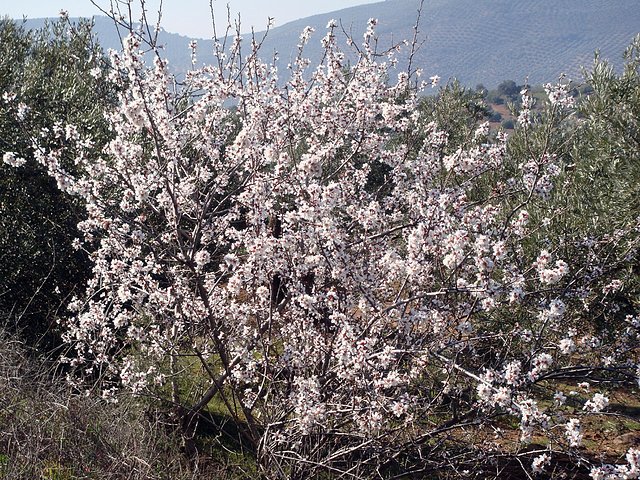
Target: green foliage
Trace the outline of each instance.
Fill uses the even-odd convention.
[[[498,85],[498,92],[503,95],[512,99],[515,99],[519,92],[521,88],[512,80],[505,80]]]
[[[637,254],[640,224],[640,35],[637,35],[625,53],[625,66],[622,74],[617,74],[609,64],[596,56],[593,68],[586,76],[587,83],[593,90],[580,105],[581,121],[572,153],[572,163],[576,165],[575,175],[577,180],[567,205],[574,213],[576,220],[580,219],[584,236],[603,238],[600,249],[609,261],[603,271],[623,282],[624,288],[614,295],[591,299],[592,316],[600,327],[611,331],[624,325],[623,321],[626,315],[637,315],[640,310],[640,271]],[[614,300],[627,307],[612,312],[607,306]]]
[[[518,105],[521,99],[520,96],[520,91],[525,87],[522,85],[518,85],[512,80],[505,80],[499,84],[497,88],[492,90],[487,90],[483,85],[479,85],[475,88],[489,104],[502,105],[509,105],[511,104]],[[506,127],[510,129],[514,127]]]
[[[478,123],[488,117],[489,111],[483,100],[482,92],[464,87],[455,79],[444,86],[436,97],[428,97],[424,99],[419,108],[423,110],[426,120],[435,122],[440,130],[446,132],[448,136],[447,153],[453,152],[459,147],[467,143],[472,137]]]
[[[640,213],[640,34],[625,52],[626,63],[623,74],[617,75],[609,63],[596,57],[592,71],[586,74],[586,79],[592,90],[579,107],[584,121],[580,133],[580,141],[576,143],[574,154],[578,167],[576,175],[580,176],[582,188],[575,194],[580,200],[575,206],[583,211],[590,211],[594,221],[590,228],[600,231],[627,226],[636,222]]]
[[[60,193],[55,183],[35,161],[30,161],[18,170],[3,163],[0,168],[0,322],[21,331],[31,344],[44,340],[43,348],[49,348],[57,344],[52,329],[68,298],[87,277],[88,265],[85,255],[72,249],[71,242],[77,236],[76,225],[83,217],[83,211],[71,197]],[[73,123],[80,129],[90,129],[98,134],[96,138],[106,138],[107,130],[102,114],[104,106],[114,98],[106,82],[89,74],[92,68],[100,68],[101,56],[99,48],[92,43],[90,22],[69,26],[63,19],[36,32],[28,31],[10,19],[0,19],[0,94],[7,93],[4,100],[0,99],[0,158],[6,152],[15,152],[18,157],[30,159],[34,154],[29,140],[34,133],[46,129],[53,131],[59,123]],[[74,160],[67,157],[65,167],[73,171]],[[64,144],[64,131],[58,141]]]
[[[7,468],[8,470],[9,459],[8,455],[4,454],[0,454],[0,476],[4,477],[6,474]]]
[[[490,91],[486,96],[486,99],[488,103],[494,104],[497,105],[501,105],[505,103],[505,101],[503,97],[498,93],[494,91]]]
[[[626,326],[624,320],[627,315],[636,315],[640,309],[638,255],[638,229],[640,216],[640,35],[625,53],[626,64],[623,74],[617,74],[609,64],[597,57],[591,70],[584,73],[587,87],[576,91],[589,93],[577,98],[577,111],[563,114],[558,106],[546,102],[535,114],[531,125],[525,129],[517,126],[509,142],[509,152],[513,168],[546,155],[551,155],[561,160],[562,172],[554,181],[553,202],[545,207],[534,204],[529,210],[531,216],[544,225],[524,247],[530,256],[544,248],[556,247],[563,258],[571,259],[576,271],[581,265],[592,264],[585,289],[593,292],[575,305],[582,312],[574,322],[578,332],[591,332],[594,328],[603,334],[613,336]],[[620,280],[620,290],[608,294],[607,286],[613,280]],[[629,353],[621,350],[620,355]]]
[[[492,108],[489,112],[489,121],[492,122],[501,122],[502,120],[502,115],[500,112],[494,111]]]
[[[505,119],[507,120],[503,120],[501,123],[502,128],[507,129],[514,129],[515,124],[513,120],[511,119]]]

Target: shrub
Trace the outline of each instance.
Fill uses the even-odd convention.
[[[254,453],[262,474],[270,478],[305,478],[322,475],[387,476],[417,472],[428,476],[465,467],[486,478],[505,457],[537,473],[562,456],[578,469],[600,464],[579,448],[585,434],[584,424],[609,406],[607,386],[632,386],[637,380],[638,312],[616,294],[626,288],[618,268],[637,259],[637,222],[606,229],[586,240],[577,235],[586,228],[568,207],[565,194],[581,184],[564,155],[576,137],[573,99],[566,84],[547,85],[549,101],[538,116],[531,113],[532,98],[525,92],[513,139],[490,135],[488,123],[479,123],[473,105],[455,85],[442,93],[460,103],[422,104],[404,71],[390,84],[390,65],[374,61],[374,20],[369,23],[358,61],[347,68],[331,22],[322,41],[326,51],[323,63],[311,72],[303,54],[312,30],[306,29],[285,87],[280,86],[276,68],[260,61],[256,50],[242,58],[239,38],[227,55],[219,51],[219,64],[190,72],[183,90],[176,94],[160,55],[146,68],[139,46],[146,39],[132,28],[121,53],[112,55],[110,78],[119,88],[117,104],[106,110],[113,137],[101,153],[85,149],[92,132],[84,130],[60,149],[50,149],[42,137],[30,160],[42,165],[84,204],[89,218],[79,225],[94,266],[85,295],[70,304],[76,314],[66,322],[65,340],[74,351],[67,360],[85,380],[96,382],[107,399],[127,391],[177,405],[187,451],[197,424],[213,408],[221,408],[240,433],[243,447]],[[504,417],[519,430],[513,448],[481,438],[487,426],[498,428]],[[624,311],[608,329],[598,329],[585,306],[596,299],[607,300],[607,312]],[[585,382],[596,389],[585,398],[566,400],[565,383]],[[371,182],[372,164],[384,164],[384,184]],[[78,175],[63,167],[61,155],[79,159]],[[535,439],[547,445],[531,452],[524,446]],[[225,106],[236,101],[235,115]]]
[[[506,80],[499,84],[497,89],[500,94],[507,97],[512,98],[516,98],[519,93],[521,88],[512,80]]]
[[[515,124],[513,120],[511,119],[506,119],[501,122],[501,124],[502,128],[511,130],[515,128]]]
[[[40,165],[30,163],[17,170],[4,161],[0,167],[0,322],[22,333],[32,346],[39,344],[42,352],[60,344],[55,329],[55,317],[65,314],[69,296],[88,278],[89,264],[84,253],[72,249],[72,240],[79,235],[75,225],[85,216],[82,205],[58,189],[55,182]],[[33,154],[32,135],[49,136],[40,148],[53,149],[62,148],[72,130],[65,131],[64,125],[81,123],[83,127],[92,132],[94,151],[98,151],[106,137],[106,126],[102,117],[103,107],[112,100],[105,83],[90,74],[101,71],[101,53],[91,42],[91,25],[86,22],[70,26],[63,20],[49,25],[40,31],[28,31],[11,20],[1,19],[0,24],[0,90],[4,94],[0,101],[0,156],[6,158],[30,158]],[[64,156],[59,159],[70,171],[77,172],[73,157]]]
[[[490,114],[489,115],[489,121],[492,122],[501,122],[502,120],[502,116],[500,112],[498,112],[491,110]]]

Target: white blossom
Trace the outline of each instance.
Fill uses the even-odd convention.
[[[606,408],[609,404],[609,398],[600,393],[596,393],[590,400],[585,403],[584,408],[586,410],[596,413],[600,412]]]
[[[20,167],[26,163],[26,159],[18,157],[17,156],[14,152],[5,152],[3,155],[3,162],[13,167]]]
[[[569,420],[565,425],[565,435],[571,447],[577,447],[581,445],[582,441],[583,435],[581,431],[580,421],[574,418]]]

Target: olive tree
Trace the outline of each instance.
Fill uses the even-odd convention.
[[[91,25],[86,21],[72,26],[64,18],[37,31],[26,30],[24,25],[8,19],[1,19],[0,28],[0,155],[5,159],[0,168],[0,322],[23,334],[33,346],[43,341],[41,348],[50,348],[57,344],[54,333],[56,316],[65,314],[69,296],[86,280],[89,270],[86,255],[71,248],[72,239],[78,235],[76,225],[84,216],[83,206],[70,196],[61,192],[42,166],[30,163],[18,170],[11,167],[12,159],[32,157],[34,148],[62,149],[72,131],[66,128],[68,123],[79,124],[92,133],[92,140],[97,151],[106,138],[103,109],[113,98],[106,83],[101,78],[103,60],[99,48],[92,43]],[[61,162],[74,173],[79,171],[72,158],[62,155]],[[43,141],[36,147],[33,142],[34,135]]]

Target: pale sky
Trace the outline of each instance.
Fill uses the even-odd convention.
[[[213,0],[217,18],[216,22],[219,29],[226,25],[227,9],[228,3],[235,19],[240,12],[243,32],[250,31],[252,25],[257,31],[264,30],[269,16],[275,17],[275,27],[296,19],[358,5],[377,2],[381,0]],[[163,14],[162,25],[166,31],[201,38],[210,38],[212,34],[209,0],[163,0]],[[92,4],[91,0],[0,0],[0,17],[6,15],[13,18],[21,18],[25,15],[29,18],[56,17],[61,9],[67,10],[71,17],[100,15],[98,8]],[[147,10],[155,21],[160,0],[146,0]],[[119,2],[126,12],[125,0],[94,0],[95,2],[106,10],[110,9],[111,1],[115,4]],[[132,5],[139,5],[139,0],[132,0]]]

